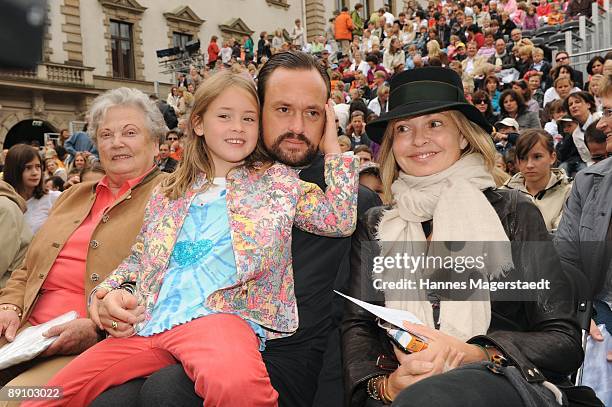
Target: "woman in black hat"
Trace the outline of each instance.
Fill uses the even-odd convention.
[[[515,191],[498,190],[493,176],[495,152],[490,136],[491,126],[480,112],[466,101],[459,76],[450,69],[429,67],[402,73],[392,79],[388,113],[367,125],[367,133],[381,146],[380,161],[385,198],[392,205],[371,209],[361,221],[353,238],[349,295],[379,305],[411,312],[425,325],[404,324],[404,328],[426,341],[426,348],[410,354],[398,350],[373,315],[349,302],[343,326],[343,356],[347,404],[352,407],[391,404],[398,406],[554,406],[566,397],[559,387],[570,384],[565,378],[580,366],[583,356],[571,296],[563,290],[572,282],[563,274],[540,213],[528,199]],[[416,266],[409,273],[405,265],[385,263],[402,255],[414,259],[445,247],[435,242],[497,242],[488,247],[486,266],[480,278],[486,281],[507,275],[549,279],[551,289],[548,296],[538,293],[523,293],[529,301],[519,302],[516,296],[501,301],[488,290],[472,301],[452,301],[435,287],[417,285],[411,288],[401,277],[413,278],[425,275],[429,271]],[[453,269],[434,272],[455,279]],[[565,302],[554,301],[562,295]]]

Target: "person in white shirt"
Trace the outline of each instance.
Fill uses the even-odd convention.
[[[232,54],[232,49],[230,46],[228,41],[223,42],[223,46],[220,51],[221,61],[222,59],[223,64],[229,64],[231,60]]]
[[[43,164],[37,149],[29,145],[23,144],[18,144],[9,149],[6,159],[3,177],[5,182],[9,183],[15,190],[26,202],[27,210],[24,216],[27,223],[34,234],[40,228],[47,218],[50,210],[54,203],[61,193],[58,191],[51,191],[45,194],[43,174],[44,172]]]
[[[402,48],[402,46],[398,38],[392,36],[389,46],[383,55],[383,65],[388,72],[394,72],[394,67],[398,65],[398,63],[405,63],[405,54]]]
[[[388,111],[389,85],[382,85],[378,90],[376,98],[372,99],[368,105],[368,109],[375,113],[379,117],[382,113],[386,113]]]
[[[363,37],[361,43],[361,51],[365,54],[369,53],[372,49],[372,45],[374,38],[378,39],[377,37],[373,37],[370,30],[366,29],[363,33]]]
[[[578,126],[572,134],[572,138],[582,160],[589,166],[593,164],[590,152],[587,147],[584,138],[584,134],[589,125],[600,118],[601,114],[596,111],[596,104],[592,95],[584,91],[580,91],[571,94],[565,99],[564,104],[565,109],[569,112],[570,116],[578,122]]]
[[[290,35],[291,35],[292,42],[295,47],[299,50],[302,50],[306,42],[305,43],[304,35],[304,31],[302,27],[301,26],[301,20],[296,18],[295,23],[295,24]]]
[[[396,18],[387,10],[385,10],[383,14],[384,19],[386,24],[391,24],[392,26]]]
[[[369,64],[363,59],[363,55],[362,52],[355,52],[353,56],[353,63],[348,70],[353,71],[361,71],[363,74],[366,78],[370,69]]]

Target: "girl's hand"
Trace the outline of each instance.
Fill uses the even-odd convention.
[[[337,154],[341,153],[340,144],[339,146],[335,120],[336,118],[331,99],[329,99],[325,106],[326,120],[324,129],[324,133],[319,145],[320,151],[324,154]]]
[[[405,321],[404,326],[409,332],[423,337],[427,339],[428,346],[425,350],[411,354],[415,359],[429,362],[433,362],[439,354],[443,354],[448,348],[458,354],[464,354],[461,365],[485,360],[485,355],[481,348],[475,345],[468,344],[459,339],[432,328],[423,325],[413,324]]]

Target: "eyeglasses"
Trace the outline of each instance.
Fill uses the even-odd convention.
[[[479,99],[481,100],[473,100],[474,105],[482,104],[486,104],[489,103],[485,100],[483,99]]]
[[[178,137],[168,137],[167,140],[170,141],[177,141],[178,139]]]
[[[569,57],[566,56],[562,57],[556,58],[556,60],[554,61],[559,62],[569,59]]]
[[[602,118],[608,119],[612,118],[612,108],[604,108],[602,111]]]

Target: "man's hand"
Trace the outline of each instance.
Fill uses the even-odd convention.
[[[0,310],[0,338],[3,334],[9,342],[13,341],[16,333],[20,325],[20,319],[17,312],[12,309],[13,305],[11,304],[1,304],[10,307],[6,310]]]
[[[594,320],[591,319],[591,321],[589,333],[593,339],[600,342],[604,340],[604,338],[601,332],[597,326]],[[607,361],[612,363],[612,350],[609,350],[607,354]]]
[[[335,122],[335,112],[333,108],[331,99],[329,99],[325,106],[325,124],[324,133],[319,145],[320,151],[324,154],[338,154],[342,152],[339,145],[338,141],[337,130]]]
[[[98,339],[98,335],[95,324],[88,318],[80,318],[51,328],[42,335],[46,337],[60,336],[45,352],[40,355],[46,357],[56,355],[72,355],[79,354],[97,343]]]
[[[138,306],[137,298],[125,290],[121,289],[117,290],[113,290],[107,293],[103,290],[96,291],[96,294],[92,300],[90,311],[93,320],[95,314],[98,326],[105,330],[115,337],[127,337],[133,335],[134,332],[133,325],[144,320],[144,306]],[[112,326],[114,321],[117,327]]]

